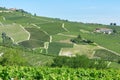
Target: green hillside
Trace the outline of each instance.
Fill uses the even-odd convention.
[[[23,48],[32,50],[32,51],[37,53],[37,55],[42,54],[46,55],[44,56],[50,55],[57,56],[62,54],[63,55],[69,55],[69,53],[72,55],[77,55],[75,54],[81,55],[85,55],[89,57],[90,58],[94,58],[111,61],[115,62],[120,61],[120,27],[118,26],[112,26],[108,25],[96,24],[90,23],[92,24],[77,22],[73,22],[66,20],[61,20],[57,18],[50,18],[46,17],[38,16],[33,15],[27,12],[14,11],[10,11],[6,9],[5,10],[8,12],[0,12],[0,33],[1,35],[3,31],[4,32],[10,37],[11,37],[14,42],[14,43],[18,43],[18,46],[22,46]],[[108,34],[100,33],[95,32],[96,28],[106,28],[114,30],[112,34]],[[70,40],[74,39],[76,40],[78,35],[82,36],[81,37],[81,39],[76,43],[75,43]],[[91,41],[94,42],[90,44],[85,41]],[[36,56],[36,60],[35,61],[39,60]],[[2,10],[5,8],[0,8],[0,10]],[[2,44],[2,38],[0,38],[1,42]],[[33,56],[35,55],[30,55]],[[116,59],[114,58],[117,57]]]

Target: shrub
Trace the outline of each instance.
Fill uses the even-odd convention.
[[[11,48],[9,48],[2,56],[0,60],[0,64],[4,66],[11,65],[9,66],[16,65],[27,65],[28,64],[22,53],[23,52],[19,50],[15,50]]]

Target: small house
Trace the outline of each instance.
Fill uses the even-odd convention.
[[[109,34],[113,33],[113,30],[108,28],[96,28],[95,32],[107,34]]]
[[[9,10],[12,11],[16,11],[18,9],[14,8],[10,8]]]

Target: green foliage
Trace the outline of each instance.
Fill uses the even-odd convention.
[[[78,44],[82,43],[82,39],[81,35],[78,35],[77,38],[71,39],[70,41],[74,43]]]
[[[47,66],[51,65],[51,64],[53,60],[53,56],[44,55],[39,52],[36,52],[30,49],[18,46],[12,46],[11,48],[7,47],[4,47],[0,46],[0,54],[3,53],[2,57],[1,55],[0,58],[0,64],[3,65],[7,66],[12,65],[18,65],[23,66],[21,65],[26,66]]]
[[[90,68],[103,69],[107,68],[107,63],[105,61],[99,60],[89,59],[85,56],[83,54],[83,56],[69,57],[59,56],[55,58],[54,58],[53,62],[54,61],[52,65],[50,66],[55,67],[63,67],[66,66],[64,67],[77,68]]]
[[[18,50],[15,50],[11,48],[8,48],[8,50],[4,52],[4,54],[2,56],[1,58],[0,56],[1,60],[0,58],[0,64],[5,66],[10,65],[10,66],[15,65],[27,65],[27,62],[24,56],[22,55],[24,55],[22,51]]]
[[[93,43],[93,41],[85,39],[82,39],[81,35],[78,35],[77,38],[74,38],[70,40],[72,42],[78,44],[82,44],[80,43],[85,44],[85,43],[88,44]]]
[[[94,42],[90,40],[82,40],[83,42],[89,44]]]
[[[5,80],[13,80],[11,79],[18,80],[112,80],[110,79],[115,80],[119,80],[120,78],[120,70],[110,69],[103,70],[89,69],[84,69],[78,68],[80,69],[63,68],[52,68],[42,67],[38,68],[30,67],[24,67],[20,66],[22,67],[14,66],[8,66],[6,67],[0,66],[0,79]]]
[[[2,35],[2,45],[5,46],[12,46],[13,44],[13,42],[11,38],[7,36],[5,32],[3,32]]]

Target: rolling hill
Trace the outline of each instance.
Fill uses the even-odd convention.
[[[42,54],[55,55],[67,55],[67,56],[79,54],[80,55],[86,55],[90,58],[100,58],[106,60],[106,59],[110,61],[118,61],[120,60],[120,27],[118,26],[114,26],[98,24],[92,24],[94,23],[88,24],[90,23],[73,22],[66,20],[61,20],[57,18],[51,18],[38,16],[32,15],[29,13],[25,13],[18,11],[11,11],[4,9],[0,9],[0,33],[5,32],[7,35],[13,39],[14,43],[18,43],[17,44],[26,48],[34,50],[38,50],[37,54],[38,53]],[[86,40],[90,40],[94,42],[97,45],[91,44],[76,44],[71,42],[70,40],[77,37],[79,35],[81,35],[82,39]],[[93,32],[97,29],[95,28],[107,28],[115,30],[117,32],[110,34],[106,34]],[[117,56],[117,60],[116,59]]]

